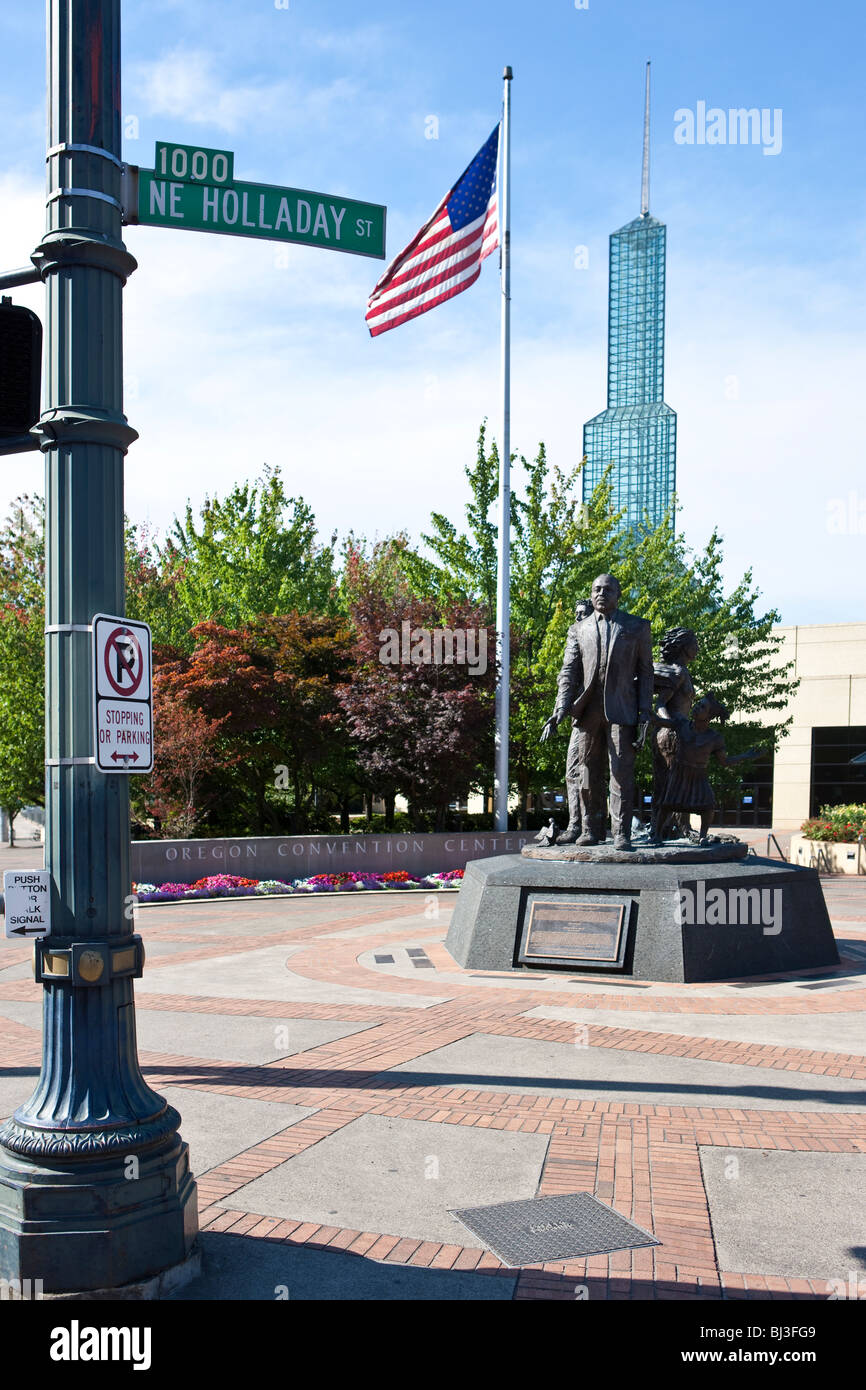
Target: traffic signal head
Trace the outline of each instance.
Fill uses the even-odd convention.
[[[39,419],[40,411],[42,329],[39,318],[30,310],[20,305],[13,305],[7,296],[0,297],[0,439],[26,434]]]

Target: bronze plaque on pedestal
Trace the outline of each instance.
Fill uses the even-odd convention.
[[[518,960],[521,964],[538,965],[572,964],[581,967],[612,968],[622,967],[625,955],[630,901],[536,900],[529,903],[521,938]]]

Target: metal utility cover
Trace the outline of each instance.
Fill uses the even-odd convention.
[[[656,1238],[599,1201],[588,1192],[554,1196],[451,1211],[454,1215],[510,1269],[554,1260],[572,1258],[661,1244]]]

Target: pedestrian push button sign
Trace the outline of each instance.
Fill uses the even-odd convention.
[[[5,937],[15,939],[46,936],[50,931],[51,905],[51,887],[49,870],[24,871],[6,870],[4,876]]]
[[[96,767],[104,773],[149,773],[153,766],[151,651],[151,631],[146,623],[99,614],[92,619],[94,665],[93,677]]]

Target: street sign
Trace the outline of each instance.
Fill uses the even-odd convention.
[[[11,939],[21,939],[47,935],[50,931],[51,907],[50,888],[51,878],[48,869],[19,871],[8,870],[4,873],[5,936]]]
[[[96,767],[104,773],[149,773],[153,766],[151,653],[151,631],[146,623],[99,614],[92,619],[94,715],[94,746]]]
[[[177,181],[220,186],[233,183],[233,153],[206,148],[172,144],[165,142],[156,142],[155,173],[160,178],[170,178]]]
[[[158,143],[155,170],[124,165],[122,184],[123,219],[126,223],[168,227],[310,245],[378,259],[385,259],[386,207],[331,195],[272,185],[234,181],[231,153]]]

